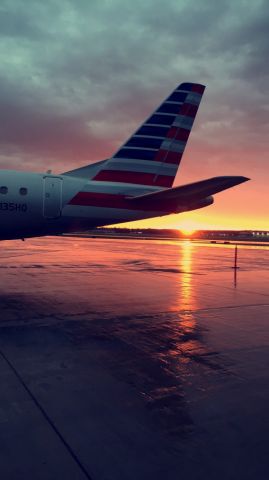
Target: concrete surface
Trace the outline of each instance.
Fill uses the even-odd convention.
[[[190,480],[211,479],[267,479],[269,466],[268,451],[269,349],[269,275],[268,248],[239,247],[239,271],[234,279],[232,246],[194,245],[189,242],[114,240],[75,238],[46,238],[19,242],[2,242],[0,253],[1,290],[0,351],[1,394],[0,399],[0,474],[2,479],[117,479],[178,479],[186,477]]]

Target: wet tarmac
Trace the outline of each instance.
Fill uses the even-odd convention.
[[[267,479],[269,474],[269,413],[269,247],[240,246],[238,252],[238,270],[235,278],[233,267],[234,245],[207,245],[171,241],[71,238],[58,237],[0,243],[0,274],[1,278],[0,361],[1,383],[0,410],[0,479],[109,479],[113,480],[176,479]]]

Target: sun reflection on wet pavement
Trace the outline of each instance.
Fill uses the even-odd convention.
[[[267,319],[269,300],[268,282],[269,278],[268,249],[240,248],[240,268],[238,286],[234,289],[232,268],[233,252],[230,246],[216,247],[196,244],[190,241],[178,242],[109,240],[78,238],[49,238],[29,241],[22,245],[18,242],[3,242],[0,255],[2,281],[0,297],[2,314],[0,327],[11,332],[38,327],[60,331],[74,347],[86,351],[95,346],[95,361],[119,380],[131,386],[142,400],[154,428],[179,441],[189,438],[204,428],[205,415],[198,406],[217,398],[221,391],[225,398],[234,395],[234,408],[238,410],[237,427],[244,431],[245,416],[240,414],[240,387],[248,399],[253,387],[250,378],[249,352],[259,348],[256,365],[260,376],[268,377],[265,366],[268,359],[265,350],[269,342]],[[223,428],[225,414],[215,407],[219,428]],[[215,423],[210,420],[208,428],[215,432]],[[255,388],[261,391],[263,380],[258,387],[256,378]]]

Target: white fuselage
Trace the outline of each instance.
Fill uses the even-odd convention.
[[[81,231],[104,225],[153,217],[166,214],[162,212],[154,211],[135,210],[111,204],[111,199],[133,195],[137,195],[157,190],[156,188],[137,185],[130,185],[116,183],[88,181],[84,178],[80,178],[64,175],[44,174],[6,170],[0,170],[0,239],[10,239]],[[72,204],[72,199],[81,193],[85,195],[97,195],[97,201],[79,201]],[[100,200],[100,196],[105,198]]]

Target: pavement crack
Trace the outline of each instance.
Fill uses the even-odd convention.
[[[92,478],[82,463],[70,445],[59,430],[44,408],[40,403],[34,394],[30,389],[16,368],[12,363],[7,357],[1,349],[0,351],[0,355],[8,366],[12,371],[22,386],[42,415],[64,446],[79,468],[83,473],[88,480],[93,480],[93,476]]]

